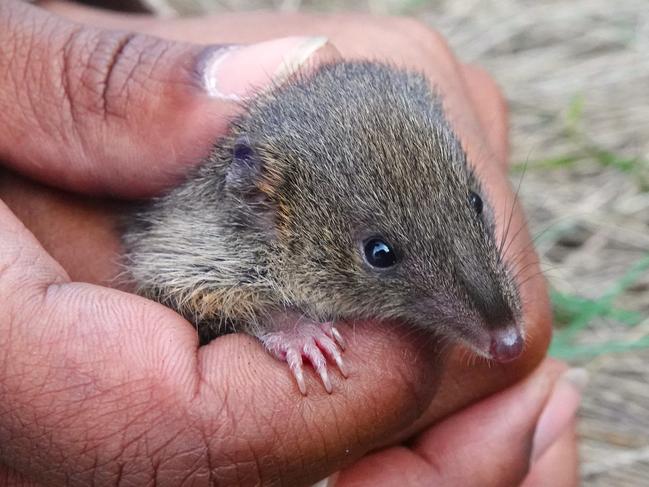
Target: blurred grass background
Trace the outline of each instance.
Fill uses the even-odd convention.
[[[511,109],[512,179],[515,186],[521,181],[519,192],[551,290],[556,330],[550,354],[589,369],[592,381],[585,394],[579,428],[584,486],[649,486],[649,294],[649,2],[645,0],[434,0],[361,0],[325,2],[321,0],[144,0],[161,11],[185,14],[261,8],[288,11],[306,10],[327,11],[350,10],[384,14],[412,15],[443,33],[462,60],[486,66],[501,86]]]

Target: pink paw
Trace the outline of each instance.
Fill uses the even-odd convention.
[[[295,378],[301,393],[306,396],[306,387],[303,372],[303,357],[307,359],[320,377],[325,388],[328,393],[333,392],[327,369],[327,357],[335,363],[343,376],[347,378],[347,372],[340,352],[345,349],[346,344],[340,332],[330,323],[298,322],[293,329],[267,333],[258,337],[272,355],[282,361],[286,361]]]

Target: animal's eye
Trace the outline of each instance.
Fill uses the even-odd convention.
[[[483,209],[483,202],[480,196],[476,193],[470,190],[469,195],[469,202],[477,214],[479,215],[482,213]]]
[[[396,253],[390,245],[381,238],[372,238],[365,242],[364,247],[364,252],[367,263],[373,267],[380,268],[387,268],[393,266],[397,260]]]

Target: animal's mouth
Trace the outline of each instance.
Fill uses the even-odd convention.
[[[506,363],[514,360],[521,356],[524,348],[524,339],[520,328],[515,324],[510,324],[505,326],[493,329],[485,329],[478,333],[472,334],[469,336],[464,336],[460,339],[473,350],[480,355],[500,363]]]

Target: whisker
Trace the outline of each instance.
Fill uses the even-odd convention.
[[[516,190],[514,193],[514,199],[509,215],[507,224],[504,233],[503,237],[499,246],[498,255],[499,258],[502,258],[503,253],[503,249],[508,236],[511,224],[513,217],[519,198],[520,189],[527,170],[528,164],[527,160],[524,166],[523,165],[523,170],[519,179]]]

